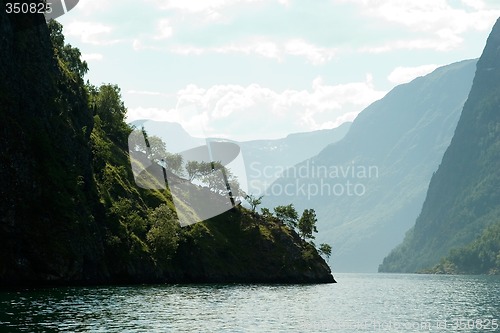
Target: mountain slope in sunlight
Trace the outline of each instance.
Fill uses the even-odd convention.
[[[386,254],[403,239],[404,233],[411,225],[420,211],[431,176],[438,166],[443,154],[450,142],[462,108],[471,86],[476,60],[468,60],[439,68],[425,76],[396,87],[383,98],[363,110],[355,120],[348,133],[341,141],[327,147],[316,156],[296,166],[272,185],[272,194],[283,193],[266,198],[264,204],[271,207],[292,201],[299,210],[309,206],[318,212],[319,228],[323,231],[317,241],[333,244],[335,268],[341,271],[375,271]]]

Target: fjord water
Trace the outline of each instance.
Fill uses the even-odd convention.
[[[323,285],[170,285],[140,286],[73,287],[0,292],[0,331],[11,332],[228,332],[455,332],[500,332],[494,321],[500,321],[500,276],[456,276],[377,274],[339,274],[335,276],[339,283]]]

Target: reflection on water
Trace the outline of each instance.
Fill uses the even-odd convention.
[[[65,331],[70,332],[290,332],[454,332],[500,332],[500,328],[494,330],[493,321],[500,321],[500,276],[455,276],[364,274],[336,274],[339,284],[317,285],[163,285],[148,286],[60,288],[26,291],[0,292],[0,331],[41,332]]]

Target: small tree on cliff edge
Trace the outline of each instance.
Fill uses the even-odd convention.
[[[250,205],[253,213],[254,211],[254,214],[256,209],[262,202],[263,195],[262,197],[262,195],[258,197],[255,196],[251,194],[248,194],[245,198],[245,199]]]
[[[316,226],[317,219],[316,216],[314,209],[305,209],[301,217],[298,222],[298,226],[299,234],[304,240],[309,239],[313,239],[316,237],[312,234],[318,232]]]
[[[321,243],[319,248],[318,250],[320,254],[325,256],[327,261],[328,261],[331,255],[332,249],[332,248],[329,244],[323,243]]]
[[[294,204],[288,204],[290,205],[282,206],[278,206],[274,208],[274,213],[275,211],[276,216],[280,221],[288,226],[292,230],[297,227],[298,214],[293,205]]]

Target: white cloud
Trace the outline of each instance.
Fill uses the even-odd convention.
[[[168,51],[175,54],[184,55],[194,55],[196,56],[208,54],[242,54],[252,56],[258,56],[282,62],[286,56],[293,56],[305,58],[307,62],[315,66],[321,65],[326,63],[335,57],[337,49],[333,48],[323,47],[312,44],[302,39],[292,39],[281,42],[274,41],[267,38],[254,36],[237,43],[232,43],[220,46],[208,47],[201,47],[190,45],[182,45],[158,46],[146,38],[139,39],[137,38],[132,41],[132,46],[135,51],[146,49],[160,51]],[[164,33],[154,37],[154,39],[164,39],[170,37],[172,33],[172,29],[168,22],[163,22]]]
[[[373,85],[371,74],[364,81],[333,85],[327,85],[321,77],[314,80],[309,90],[286,90],[278,92],[254,83],[248,86],[234,85],[216,85],[206,89],[192,84],[177,92],[177,103],[175,107],[162,109],[156,108],[133,108],[128,111],[128,120],[143,119],[148,119],[174,121],[181,123],[192,135],[224,136],[231,139],[241,140],[283,137],[290,133],[335,127],[346,121],[351,121],[368,105],[384,96],[387,92],[378,90]],[[204,129],[201,134],[200,127]]]
[[[270,0],[188,0],[190,1],[182,0],[149,0],[156,4],[159,8],[164,10],[169,9],[175,9],[190,12],[196,12],[213,11],[221,8],[243,3],[251,3],[268,1]],[[284,5],[288,4],[288,0],[272,0]]]
[[[426,75],[438,68],[440,66],[433,64],[425,65],[414,67],[397,67],[389,74],[388,79],[391,82],[397,84],[401,84],[409,82],[418,77]]]
[[[397,48],[416,49],[430,48],[440,51],[445,51],[456,48],[463,42],[462,34],[470,30],[483,31],[489,29],[500,15],[500,7],[492,8],[487,8],[482,0],[461,0],[467,7],[453,6],[446,0],[380,0],[376,1],[362,0],[333,0],[340,3],[350,2],[360,5],[364,14],[368,16],[374,17],[403,26],[413,32],[425,33],[429,37],[405,42],[397,41],[389,43],[394,45],[385,45],[378,48],[380,52]]]
[[[245,6],[254,6],[255,4],[266,3],[277,3],[288,8],[289,4],[289,0],[146,0],[153,4],[157,9],[162,10],[177,11],[179,15],[182,15],[183,20],[188,16],[196,19],[196,24],[203,23],[226,22],[234,17],[234,7],[238,10],[244,10]]]
[[[90,61],[99,61],[103,59],[103,55],[99,53],[89,53],[85,54],[82,54],[81,56],[82,60],[89,62]]]
[[[257,43],[253,48],[255,53],[261,56],[268,58],[281,59],[280,51],[279,47],[275,43],[268,41],[262,41],[264,42]]]
[[[136,108],[128,109],[127,114],[127,121],[131,122],[135,120],[141,120],[145,119],[150,120],[175,122],[181,124],[186,131],[192,136],[201,138],[205,137],[212,136],[213,130],[212,128],[208,127],[208,115],[205,113],[199,113],[195,108],[174,108],[170,109],[166,108],[144,107],[138,107]]]
[[[132,42],[132,46],[135,51],[138,51],[144,49],[144,46],[141,40],[137,39],[134,39]]]
[[[83,11],[88,14],[89,13],[94,13],[94,15],[97,11],[101,11],[107,9],[113,5],[114,4],[110,1],[96,0],[81,0],[83,1],[79,1],[78,6],[77,4],[78,11]]]
[[[398,40],[386,42],[385,44],[377,46],[367,46],[359,49],[360,52],[377,54],[380,53],[384,53],[397,50],[418,50],[431,49],[437,51],[448,51],[457,48],[464,40],[460,37],[452,34],[445,38],[436,38],[418,39]],[[441,31],[440,36],[445,36],[447,32]]]
[[[170,37],[163,37],[159,34],[155,34],[157,35],[151,37],[147,37],[141,36],[138,38],[133,39],[131,44],[133,50],[136,51],[149,50],[153,51],[164,52],[168,50],[168,47],[165,47],[164,45],[152,42],[154,40],[159,41],[157,40],[167,39]]]
[[[191,46],[175,46],[170,49],[171,52],[174,53],[182,55],[200,55],[206,52],[206,50],[202,48]]]
[[[175,46],[170,49],[171,52],[184,55],[199,55],[209,53],[227,54],[236,53],[251,55],[256,55],[271,59],[274,59],[281,62],[285,56],[295,56],[304,57],[311,65],[321,65],[329,61],[335,56],[337,49],[320,47],[309,43],[301,39],[293,39],[280,43],[275,42],[262,38],[253,38],[244,42],[217,47],[202,48],[191,46]]]
[[[332,59],[335,55],[336,51],[335,49],[323,48],[310,44],[305,41],[301,39],[293,39],[285,44],[285,52],[290,55],[303,56],[311,63],[315,65],[322,64]]]
[[[158,39],[165,39],[170,38],[173,34],[173,29],[168,19],[163,19],[158,22],[157,26],[158,34],[153,38]]]
[[[485,8],[485,3],[481,0],[461,0],[464,5],[468,6],[477,10],[480,10]]]
[[[64,30],[67,36],[74,36],[80,38],[83,43],[98,45],[104,45],[113,44],[119,41],[117,40],[111,40],[104,38],[107,36],[114,30],[111,26],[102,24],[101,23],[82,21],[73,21],[65,26]]]

